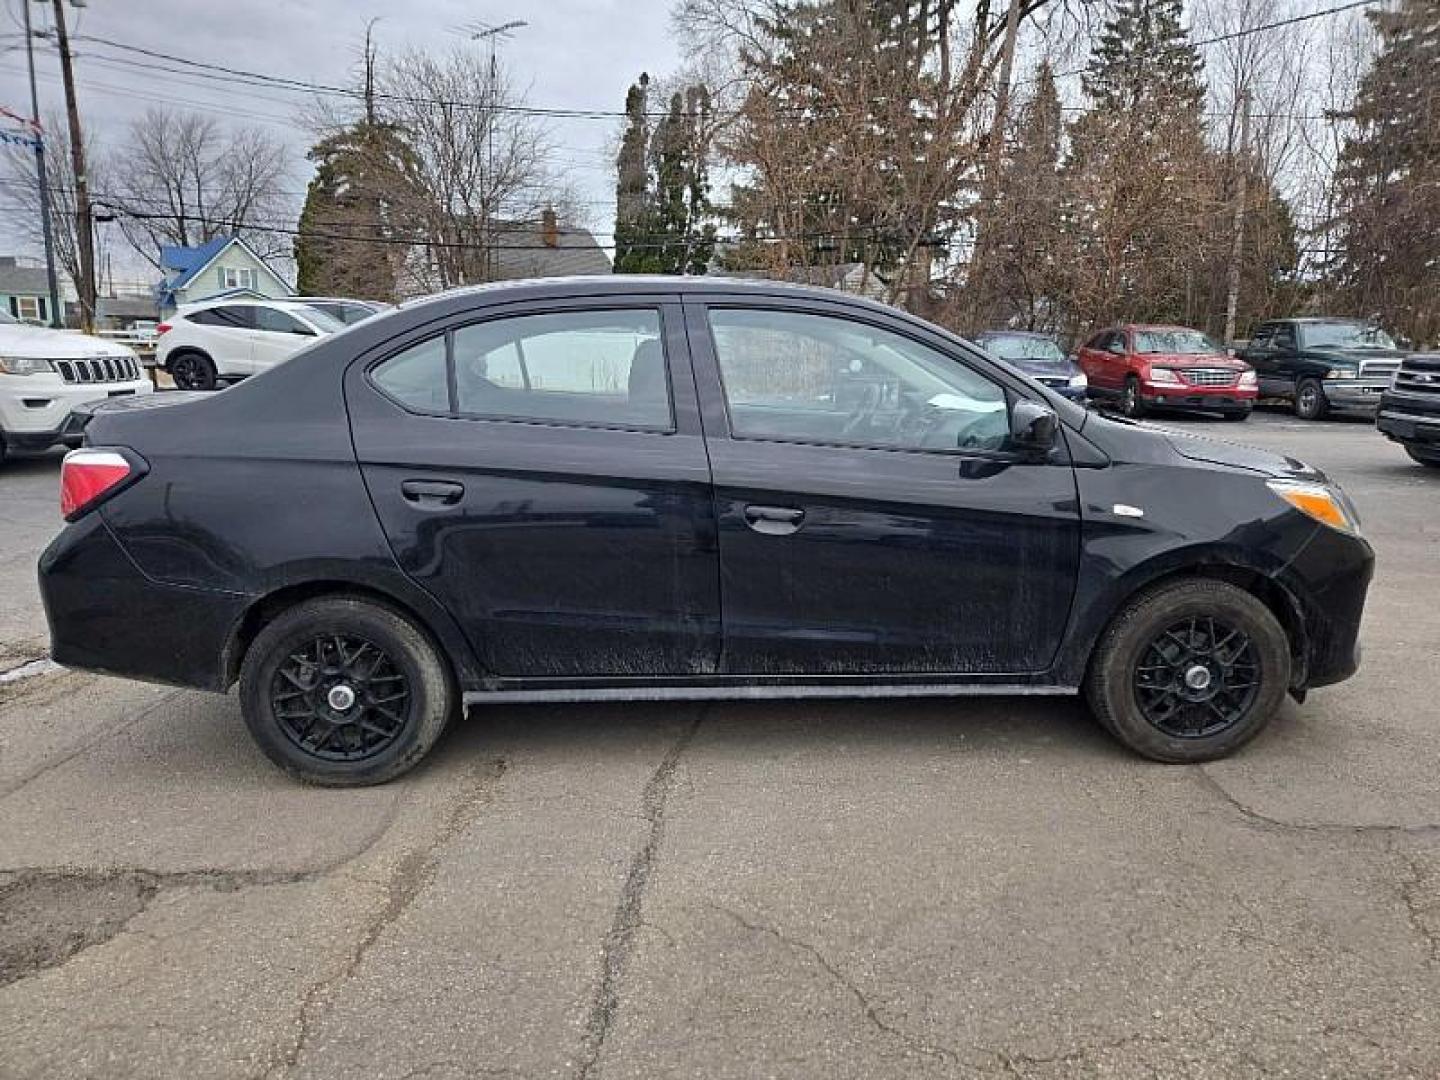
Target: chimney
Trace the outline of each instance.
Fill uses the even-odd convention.
[[[553,208],[547,208],[542,213],[541,234],[544,245],[551,248],[558,247],[559,234],[556,215]]]

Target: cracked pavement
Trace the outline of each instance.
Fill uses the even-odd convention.
[[[1440,483],[1360,422],[1309,425],[1263,413],[1242,428],[1189,420],[1176,425],[1285,450],[1332,471],[1358,504],[1379,557],[1359,677],[1293,705],[1240,757],[1199,768],[1163,767],[1126,756],[1072,702],[1016,700],[503,707],[472,714],[415,774],[385,788],[335,792],[292,785],[248,743],[234,700],[65,672],[0,686],[0,1077],[301,1077],[713,1077],[1432,1077],[1440,1071],[1440,708],[1423,681],[1440,649]],[[33,656],[44,631],[28,574],[54,527],[55,460],[0,471],[0,671]]]

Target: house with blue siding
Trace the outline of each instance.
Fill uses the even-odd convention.
[[[291,286],[239,237],[218,237],[204,244],[194,247],[165,246],[161,248],[161,269],[167,276],[156,288],[156,300],[163,317],[181,306],[205,300],[236,297],[284,299],[295,294]]]

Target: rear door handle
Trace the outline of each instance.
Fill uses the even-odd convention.
[[[424,507],[451,506],[457,504],[464,495],[464,487],[460,482],[441,480],[406,480],[401,483],[401,493],[407,501]]]
[[[768,535],[788,535],[798,531],[805,517],[805,511],[797,508],[756,505],[749,505],[744,508],[745,519],[750,528],[760,533]]]

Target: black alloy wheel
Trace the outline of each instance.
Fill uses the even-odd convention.
[[[325,761],[358,761],[375,756],[394,742],[409,721],[412,702],[408,678],[387,653],[373,642],[351,635],[335,634],[316,637],[292,652],[277,668],[271,687],[271,708],[282,731],[301,751]]]
[[[216,384],[216,370],[208,358],[198,353],[186,352],[171,359],[168,368],[177,389],[206,391],[215,389]]]
[[[452,717],[461,711],[461,699],[447,661],[427,632],[408,615],[382,601],[367,597],[340,595],[305,600],[280,613],[258,633],[245,652],[239,679],[242,716],[261,750],[290,775],[307,782],[331,786],[356,786],[383,783],[409,770],[429,752]]]
[[[1260,666],[1255,647],[1244,631],[1212,617],[1193,617],[1168,627],[1148,644],[1135,669],[1134,687],[1139,707],[1146,720],[1166,735],[1184,739],[1203,738],[1220,733],[1241,723],[1254,701],[1260,685]]]

